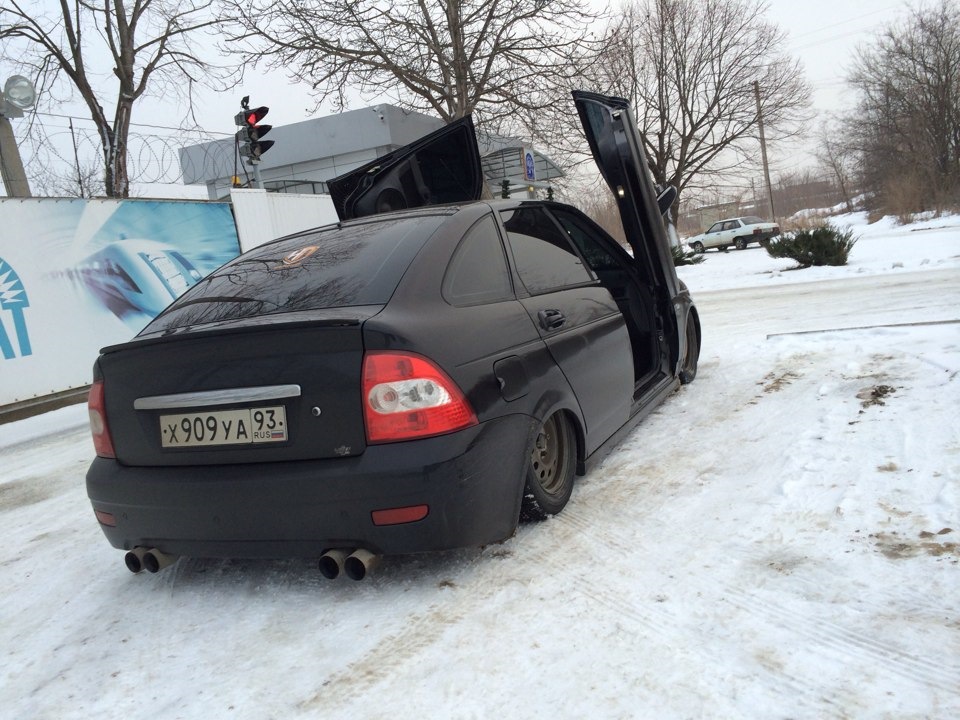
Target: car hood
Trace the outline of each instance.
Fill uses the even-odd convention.
[[[346,220],[389,211],[428,205],[471,202],[481,199],[484,187],[481,160],[472,118],[467,115],[416,141],[327,182],[329,191],[340,220]]]

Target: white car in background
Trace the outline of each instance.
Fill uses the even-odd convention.
[[[692,250],[697,253],[703,253],[706,249],[715,248],[724,251],[731,245],[740,250],[745,249],[750,242],[760,243],[780,234],[780,227],[775,223],[767,222],[756,216],[746,216],[716,221],[706,232],[688,239],[687,243]]]

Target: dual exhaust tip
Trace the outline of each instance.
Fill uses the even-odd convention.
[[[369,572],[374,569],[379,562],[380,556],[376,555],[365,549],[361,548],[356,550],[344,549],[332,549],[325,552],[319,560],[319,570],[326,579],[336,579],[342,572],[355,581],[363,580]]]
[[[379,563],[380,557],[361,547],[355,550],[345,549],[334,549],[326,551],[319,560],[319,570],[326,579],[335,579],[343,573],[355,581],[363,580],[372,569]],[[179,558],[153,548],[136,547],[126,553],[124,559],[126,566],[134,575],[145,570],[151,573],[155,573],[175,562]]]
[[[344,573],[353,580],[363,580],[367,575],[380,561],[380,556],[362,548],[351,550],[339,549],[327,550],[320,558],[320,574],[329,580],[334,580]],[[136,547],[123,556],[123,561],[129,571],[135,574],[145,570],[150,573],[156,573],[177,561],[177,555],[170,555],[155,548]]]
[[[151,573],[156,573],[176,561],[179,557],[164,553],[154,548],[137,547],[126,553],[124,559],[126,567],[134,574],[140,573],[141,571],[146,570]]]

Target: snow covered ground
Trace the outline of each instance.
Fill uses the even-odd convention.
[[[130,575],[102,536],[86,498],[83,477],[92,452],[82,405],[0,427],[0,709],[3,718],[584,718],[957,718],[960,706],[960,216],[905,227],[848,216],[862,236],[847,267],[791,271],[759,249],[708,255],[703,265],[680,269],[701,310],[704,337],[700,376],[657,410],[594,472],[580,480],[569,507],[555,519],[525,527],[502,545],[437,555],[388,559],[367,581],[324,581],[310,561],[255,562],[185,559],[156,575]]]

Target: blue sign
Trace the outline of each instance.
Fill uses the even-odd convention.
[[[524,149],[524,164],[525,180],[532,181],[536,180],[535,163],[535,159],[533,151],[529,149]]]
[[[17,274],[10,265],[0,258],[0,310],[10,312],[18,348],[23,358],[32,354],[31,346],[24,316],[24,309],[30,305],[22,282]],[[16,357],[16,353],[3,321],[3,314],[0,314],[0,351],[5,359],[12,359]]]

